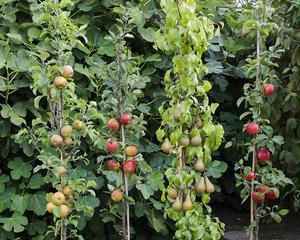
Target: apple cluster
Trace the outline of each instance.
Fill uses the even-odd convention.
[[[46,208],[49,213],[53,213],[57,216],[63,218],[67,218],[70,212],[70,208],[74,201],[73,192],[71,186],[65,183],[67,172],[66,165],[63,158],[61,160],[61,165],[54,168],[54,173],[59,177],[61,181],[61,185],[60,189],[56,192],[52,193],[51,200],[47,204]],[[61,153],[62,158],[64,157],[64,149],[69,146],[73,145],[73,140],[72,136],[73,134],[73,130],[80,131],[84,129],[85,125],[81,120],[75,120],[72,125],[65,125],[61,127],[57,125],[58,133],[52,134],[50,141],[52,146],[57,148]],[[73,76],[74,72],[72,67],[68,65],[64,65],[61,76],[55,77],[54,84],[57,89],[61,91],[68,85],[67,79]],[[63,119],[58,119],[57,124],[60,125]],[[58,115],[57,118],[61,118]]]
[[[106,166],[108,170],[113,171],[121,171],[125,174],[131,174],[135,173],[136,169],[136,162],[134,158],[138,155],[139,151],[137,146],[133,145],[129,145],[125,147],[124,151],[126,159],[121,162],[119,160],[115,160],[111,159],[106,162]],[[120,130],[120,125],[126,126],[132,123],[132,116],[128,113],[123,113],[120,117],[119,121],[114,118],[109,119],[107,123],[107,128],[113,132],[116,132]],[[120,144],[116,139],[111,139],[106,142],[106,151],[111,154],[117,153],[121,150],[120,148]],[[116,202],[120,202],[123,198],[123,193],[121,189],[114,189],[111,193],[111,199]],[[121,167],[122,164],[122,169]]]
[[[255,191],[252,195],[252,197],[253,201],[257,203],[261,203],[265,201],[266,198],[270,200],[274,200],[278,198],[279,196],[279,191],[278,189],[274,187],[270,188],[269,186],[263,185],[265,186],[260,186],[256,187]],[[260,148],[257,152],[257,158],[261,163],[266,162],[270,160],[271,156],[271,155],[270,151],[266,148]],[[259,124],[254,122],[251,122],[246,125],[246,131],[249,136],[255,136],[260,133],[260,128]],[[269,84],[265,83],[264,85],[263,83],[263,95],[266,96],[271,95],[275,92],[275,88],[273,84]],[[250,182],[255,180],[255,173],[252,169],[245,177],[246,180]]]

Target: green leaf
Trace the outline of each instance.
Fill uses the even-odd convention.
[[[33,175],[30,180],[29,183],[29,188],[32,189],[39,189],[44,183],[44,177],[41,176],[41,174],[35,174],[37,175]]]
[[[5,182],[6,184],[9,180],[10,179],[9,176],[5,175],[0,175],[0,193],[2,193],[5,189]]]
[[[14,232],[18,233],[24,231],[25,228],[23,227],[26,226],[28,223],[28,221],[26,217],[24,216],[22,216],[18,213],[14,213],[11,217],[5,218],[0,218],[0,223],[3,223],[3,229],[9,232],[13,230]]]
[[[219,161],[213,161],[209,163],[208,163],[206,167],[206,175],[208,176],[212,176],[214,178],[220,178],[225,171],[226,171],[228,166],[227,163]]]
[[[143,28],[142,27],[138,28],[138,30],[139,32],[143,38],[144,39],[149,42],[155,42],[156,38],[156,31],[155,29],[151,27],[147,28]]]
[[[21,178],[23,176],[24,178],[28,178],[31,175],[32,165],[29,164],[22,161],[21,158],[16,158],[12,161],[9,161],[8,166],[11,170],[12,168],[11,175],[12,179],[17,180]]]
[[[45,214],[46,210],[46,203],[47,205],[46,196],[46,192],[42,191],[38,191],[40,192],[37,192],[30,197],[29,203],[28,210],[33,211],[36,215],[41,216],[42,216]]]
[[[282,209],[277,213],[282,216],[286,216],[289,212],[289,210],[287,209]]]
[[[13,42],[17,44],[21,44],[22,42],[22,36],[20,34],[16,33],[7,33],[7,35],[12,41]]]
[[[149,199],[152,194],[153,196],[154,192],[150,186],[146,184],[138,184],[137,183],[136,188],[140,190],[144,198],[145,199]]]
[[[22,215],[23,215],[27,208],[29,203],[29,195],[27,194],[25,195],[13,195],[11,198],[12,202],[11,206],[11,210],[12,210],[21,214]]]

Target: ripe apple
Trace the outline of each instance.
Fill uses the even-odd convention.
[[[66,137],[65,139],[64,137],[64,143],[67,147],[68,146],[72,145],[73,141],[74,140],[70,137]]]
[[[113,131],[117,131],[119,128],[119,122],[115,119],[114,118],[110,119],[107,123],[107,128],[111,129]]]
[[[72,126],[68,125],[66,125],[62,127],[61,130],[61,135],[64,137],[71,137],[72,133]]]
[[[69,210],[68,206],[63,204],[64,205],[61,205],[59,210],[59,214],[61,218],[67,218],[69,214]]]
[[[119,162],[117,162],[113,160],[109,160],[107,163],[107,168],[110,170],[115,170],[115,171],[119,169],[120,165]]]
[[[258,124],[253,122],[249,123],[248,123],[246,127],[246,132],[250,135],[257,135],[255,134],[259,133],[260,129]]]
[[[269,187],[266,185],[259,187],[258,192],[266,194],[269,192]]]
[[[57,167],[56,171],[60,177],[64,176],[65,175],[67,171],[65,167],[64,166],[60,166],[58,167]]]
[[[274,187],[270,188],[268,193],[267,196],[269,200],[276,200],[279,196],[280,194],[278,189]]]
[[[112,191],[111,195],[111,199],[116,202],[120,202],[122,200],[123,196],[123,194],[121,190],[117,189],[116,189]]]
[[[56,77],[54,81],[54,84],[57,89],[62,89],[66,87],[68,83],[68,81],[66,80],[67,79],[61,76],[58,77]]]
[[[49,202],[46,207],[46,208],[49,213],[53,213],[54,209],[55,209],[56,205],[51,202]]]
[[[119,149],[119,143],[115,140],[109,140],[106,144],[106,150],[110,153],[114,153],[118,151]]]
[[[72,192],[72,188],[69,186],[65,186],[63,189],[63,193],[65,196],[69,196]]]
[[[269,150],[265,148],[260,148],[262,149],[259,149],[257,156],[258,156],[258,160],[263,161],[269,161],[270,159],[270,157],[271,155]]]
[[[83,122],[80,120],[75,120],[73,123],[73,128],[78,131],[82,130],[85,126]]]
[[[66,65],[63,67],[63,71],[62,76],[66,78],[69,78],[73,76],[74,75],[74,71],[72,67],[70,65]]]
[[[131,123],[132,119],[131,115],[127,113],[125,113],[121,115],[120,119],[120,123],[123,125],[127,125]]]
[[[136,165],[134,160],[133,159],[129,159],[127,160],[126,160],[123,164],[122,168],[125,173],[132,174],[134,173],[136,169]]]
[[[128,146],[125,150],[126,155],[129,157],[133,157],[137,155],[139,151],[137,147],[133,145],[132,146]]]
[[[58,206],[62,205],[65,201],[65,195],[61,192],[57,192],[53,194],[51,199],[52,203]]]
[[[256,174],[252,171],[251,170],[247,176],[246,177],[247,182],[248,181],[252,181],[254,179],[255,175]]]
[[[264,85],[263,83],[264,90],[264,94],[265,96],[270,95],[271,95],[275,92],[275,88],[273,84],[269,84],[265,83]]]
[[[59,135],[56,134],[52,136],[51,139],[51,144],[56,147],[62,144],[63,142],[63,138]]]
[[[265,198],[265,195],[262,193],[258,192],[254,192],[252,195],[252,197],[253,201],[257,203],[261,203],[264,202]]]

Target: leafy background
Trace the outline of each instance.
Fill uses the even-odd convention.
[[[0,188],[0,239],[14,239],[18,237],[29,239],[46,239],[47,224],[51,222],[50,216],[46,214],[46,193],[49,189],[46,176],[33,170],[41,163],[36,159],[37,154],[32,143],[23,133],[32,127],[32,119],[47,119],[47,105],[45,99],[38,98],[37,89],[44,79],[33,74],[37,64],[33,52],[39,52],[41,56],[49,51],[45,38],[42,34],[46,14],[41,17],[38,1],[0,0],[1,21],[0,32],[0,97],[1,101],[0,124],[1,163]],[[170,162],[170,158],[160,152],[155,133],[160,124],[158,109],[165,99],[163,80],[165,70],[171,68],[170,57],[161,53],[153,48],[156,32],[163,25],[164,17],[159,5],[159,1],[153,0],[144,1],[98,0],[78,1],[64,0],[60,2],[61,8],[78,28],[78,36],[73,32],[74,38],[72,54],[75,72],[76,96],[87,104],[101,102],[103,93],[102,78],[105,74],[105,64],[113,61],[116,54],[116,49],[113,43],[106,38],[110,32],[115,32],[116,14],[113,10],[115,6],[123,5],[127,7],[134,26],[133,32],[134,38],[127,41],[133,55],[140,59],[141,75],[151,79],[144,89],[144,98],[140,100],[137,109],[143,114],[148,124],[146,136],[140,144],[142,154],[155,171],[163,173]],[[235,188],[234,165],[243,154],[243,147],[242,121],[238,118],[243,109],[237,108],[236,101],[242,94],[243,83],[250,81],[241,68],[245,63],[246,56],[255,51],[253,41],[243,38],[242,26],[243,18],[239,16],[239,5],[231,1],[199,1],[199,12],[206,14],[210,13],[211,18],[222,26],[220,35],[212,40],[209,50],[203,59],[210,70],[206,77],[212,82],[214,87],[210,97],[220,105],[217,115],[218,120],[225,128],[225,139],[221,149],[213,154],[216,160],[225,161],[228,165],[227,171],[219,181],[222,191],[214,195],[217,201],[225,202],[240,209],[239,189]],[[278,61],[277,75],[281,78],[276,84],[276,93],[264,107],[264,114],[269,118],[277,133],[283,136],[285,141],[277,156],[272,157],[276,166],[283,170],[294,180],[295,189],[287,189],[282,202],[296,210],[300,207],[299,177],[300,167],[300,133],[299,120],[300,86],[299,82],[300,70],[300,1],[273,1],[277,15],[275,19],[281,30],[269,39],[270,43],[278,42],[285,51]],[[88,138],[81,145],[81,150],[88,153],[89,165],[77,165],[73,172],[83,177],[90,176],[97,181],[97,198],[83,198],[82,201],[95,209],[94,215],[79,227],[86,239],[97,239],[97,236],[104,236],[108,239],[115,239],[110,223],[104,223],[99,211],[106,205],[102,190],[105,180],[97,174],[97,157],[102,154],[94,144],[94,138],[92,130]],[[171,239],[174,228],[173,224],[165,220],[159,206],[160,192],[152,203],[157,211],[153,212],[150,206],[136,204],[134,208],[135,214],[140,217],[132,220],[136,230],[136,239]],[[105,125],[103,117],[95,108],[90,117],[94,125],[101,130]],[[152,180],[149,185],[161,184]],[[217,171],[210,173],[218,175]]]

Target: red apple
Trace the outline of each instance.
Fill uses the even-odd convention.
[[[256,174],[252,171],[251,170],[247,176],[246,177],[247,182],[248,181],[252,181],[254,179],[255,175]]]
[[[264,202],[265,198],[265,195],[262,193],[258,192],[254,192],[252,195],[252,197],[253,201],[257,203],[261,203]]]
[[[274,187],[272,188],[270,188],[268,193],[267,196],[269,200],[276,200],[279,196],[280,194],[278,189]]]
[[[258,160],[263,161],[269,161],[270,159],[271,154],[270,154],[269,150],[265,148],[260,148],[262,149],[259,149],[257,156],[258,156]]]
[[[259,187],[258,191],[261,193],[267,194],[269,191],[269,187],[265,185],[260,187]]]
[[[246,132],[250,135],[257,135],[255,134],[259,133],[260,129],[258,124],[253,122],[249,123],[248,123],[246,127]]]
[[[124,172],[130,174],[134,173],[136,169],[136,165],[134,160],[133,159],[129,159],[127,160],[123,163],[123,164],[122,168]]]
[[[107,168],[110,170],[118,170],[120,166],[119,162],[117,162],[113,160],[109,160],[107,163]]]
[[[119,122],[115,119],[114,118],[110,119],[107,123],[107,128],[111,129],[113,131],[117,131],[119,128]]]
[[[116,189],[112,191],[111,195],[111,199],[116,202],[120,202],[122,200],[123,196],[123,194],[121,190],[117,189]]]
[[[264,85],[263,83],[264,90],[264,94],[265,96],[270,95],[271,95],[275,92],[275,88],[273,84],[269,84],[265,83]]]
[[[127,113],[125,113],[121,115],[120,119],[120,123],[123,125],[127,125],[131,123],[132,119],[131,115]]]
[[[114,153],[118,151],[119,149],[119,143],[115,140],[111,140],[107,142],[106,145],[106,150],[110,153]]]
[[[133,157],[137,155],[139,151],[137,147],[133,145],[132,146],[128,146],[125,150],[127,156],[129,157]]]

